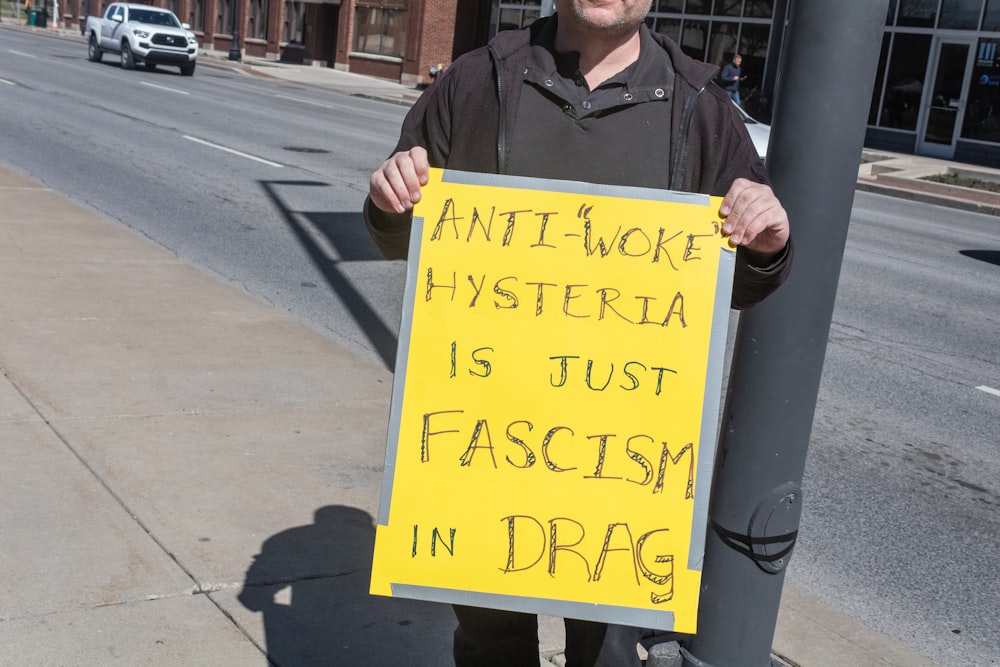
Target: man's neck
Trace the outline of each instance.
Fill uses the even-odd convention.
[[[603,32],[575,30],[568,22],[557,23],[556,50],[563,53],[576,51],[580,54],[579,67],[590,88],[594,89],[602,83],[620,72],[639,59],[640,51],[640,27],[622,34],[608,34]]]

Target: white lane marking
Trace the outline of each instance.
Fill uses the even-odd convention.
[[[295,102],[317,106],[329,109],[338,109],[339,107],[328,104],[305,99],[276,94],[275,97]]]
[[[144,81],[140,81],[140,84],[146,86],[156,88],[162,90],[181,94],[186,95],[190,95],[190,92],[159,85],[150,83]]]
[[[1000,389],[998,389],[983,385],[975,388],[986,393],[991,394],[996,396],[1000,396]]]
[[[17,85],[13,82],[8,80],[2,79],[0,79],[0,83],[6,84],[9,85]]]
[[[8,49],[9,53],[26,57],[33,58],[37,58],[38,56],[34,54],[27,53],[18,51],[12,49]]]
[[[185,139],[213,148],[255,161],[278,168],[283,168],[284,165],[261,158],[232,149],[187,135],[183,135]]]

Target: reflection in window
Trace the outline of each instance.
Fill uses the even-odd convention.
[[[941,8],[939,23],[939,28],[962,29],[974,30],[978,28],[983,0],[943,0]]]
[[[711,13],[711,0],[687,0],[686,10],[686,14],[703,14],[707,15]]]
[[[679,41],[681,21],[677,19],[651,18],[647,18],[647,23],[653,31],[666,35],[675,41]]]
[[[897,24],[901,26],[928,27],[934,27],[934,21],[938,5],[938,0],[900,0],[899,14]]]
[[[268,0],[249,0],[247,31],[247,38],[254,39],[266,40],[267,36],[267,21],[269,5]]]
[[[285,5],[285,19],[282,38],[284,42],[292,44],[298,44],[300,45],[304,43],[304,34],[305,2],[300,2],[292,0],[286,0]]]
[[[883,127],[910,130],[916,130],[917,118],[927,67],[931,39],[931,35],[895,34],[886,84],[885,98],[879,125]]]
[[[490,21],[491,34],[495,34],[500,31],[518,29],[529,25],[541,16],[541,0],[503,0],[498,3],[494,0],[492,7],[491,22]]]
[[[739,17],[741,14],[742,0],[716,0],[714,14],[717,16],[734,16]]]
[[[879,103],[882,98],[882,90],[885,78],[885,68],[888,57],[890,40],[890,36],[886,33],[883,38],[876,79],[874,87],[874,91],[868,119],[868,125],[875,125],[878,114]]]
[[[762,18],[771,18],[773,9],[774,0],[746,0],[744,14],[745,17]]]
[[[205,3],[204,0],[190,0],[189,5],[189,13],[187,22],[190,24],[192,30],[196,32],[204,32]]]
[[[698,60],[704,60],[708,33],[708,21],[684,21],[680,45],[683,51],[689,56]]]
[[[217,0],[216,6],[217,8],[217,18],[215,31],[218,33],[228,33],[230,34],[234,32],[232,6],[234,0]]]
[[[403,57],[406,39],[406,27],[407,13],[405,9],[370,7],[357,7],[355,11],[355,25],[354,50],[358,52],[396,57]]]
[[[653,9],[654,11],[663,12],[681,12],[683,9],[683,0],[657,0]]]
[[[1000,142],[1000,39],[983,39],[978,43],[961,136],[965,139]]]
[[[721,22],[715,21],[712,25],[712,31],[709,46],[709,54],[705,61],[721,66],[729,62],[737,51],[737,43],[739,27],[738,23]]]
[[[982,27],[982,31],[1000,31],[1000,0],[987,0],[987,4]]]

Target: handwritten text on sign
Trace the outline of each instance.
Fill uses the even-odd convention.
[[[720,363],[728,311],[733,255],[719,231],[718,200],[695,196],[529,179],[512,179],[434,170],[415,214],[397,374],[371,588],[377,593],[693,631],[697,609],[704,510],[709,474],[714,445]]]

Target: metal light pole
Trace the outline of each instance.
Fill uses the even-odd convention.
[[[682,649],[686,667],[764,667],[771,664],[770,656],[784,576],[798,532],[802,494],[800,488],[813,421],[876,72],[888,0],[791,0],[790,15],[780,66],[767,164],[776,191],[789,215],[796,247],[795,265],[786,284],[764,302],[742,315],[737,335],[711,495],[697,633]],[[816,76],[818,62],[822,62],[821,76]]]
[[[229,0],[233,3],[234,9],[232,25],[232,44],[228,56],[229,61],[237,61],[241,60],[240,37],[239,29],[240,23],[240,6],[243,0]]]

